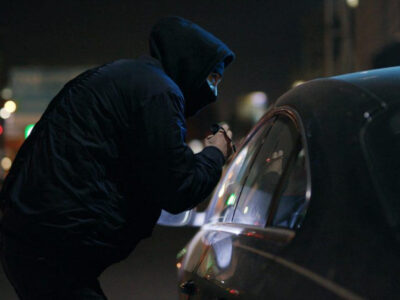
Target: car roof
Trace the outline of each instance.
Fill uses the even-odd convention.
[[[364,116],[372,115],[376,112],[389,105],[395,104],[400,102],[400,67],[387,68],[371,70],[337,76],[316,79],[310,81],[290,90],[279,98],[273,106],[276,107],[289,106],[293,108],[303,117],[307,115],[317,120],[321,120],[334,116],[339,121],[344,118],[349,114],[360,117],[359,121],[365,120]],[[362,125],[360,121],[357,125]]]
[[[332,79],[341,80],[347,82],[364,90],[374,96],[381,102],[388,104],[400,101],[400,67],[393,67],[387,68],[370,70],[354,73],[346,74],[338,76],[331,77]]]

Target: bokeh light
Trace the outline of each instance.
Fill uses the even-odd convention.
[[[294,88],[306,82],[302,80],[297,80],[292,84],[292,88]]]
[[[3,108],[0,109],[0,117],[4,119],[8,119],[9,118],[11,114],[7,109],[3,107]]]
[[[346,0],[348,6],[354,8],[358,7],[359,5],[359,0]]]
[[[4,170],[8,171],[11,167],[12,163],[11,159],[7,157],[4,157],[1,161],[1,166]]]
[[[25,139],[29,136],[33,129],[35,125],[36,124],[30,124],[26,126],[25,129]]]
[[[4,107],[5,109],[11,113],[14,113],[16,111],[17,107],[16,103],[14,102],[15,101],[9,100],[5,102]]]
[[[11,98],[13,94],[12,89],[8,88],[5,88],[1,90],[1,97],[6,100]]]

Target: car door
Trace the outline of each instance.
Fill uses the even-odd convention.
[[[232,200],[232,193],[228,193],[227,200],[234,207],[228,218],[220,219],[202,228],[203,239],[210,245],[203,254],[203,259],[196,270],[194,280],[197,290],[197,295],[193,299],[263,299],[266,288],[270,290],[270,295],[277,290],[273,289],[277,284],[275,275],[267,272],[275,254],[279,252],[295,235],[293,228],[300,226],[306,207],[306,195],[307,177],[305,173],[298,170],[294,173],[296,166],[304,169],[305,163],[300,161],[305,157],[298,127],[292,115],[284,111],[279,111],[272,117],[274,121],[260,144],[259,150],[249,166],[239,190],[235,190],[235,201]],[[288,224],[287,228],[273,228],[270,224]],[[284,195],[286,202],[279,201]],[[290,187],[288,181],[296,181],[296,184],[292,182]],[[222,180],[221,185],[226,184]]]
[[[240,192],[250,168],[263,142],[266,135],[274,122],[275,118],[271,117],[262,121],[256,126],[248,136],[236,155],[227,167],[222,177],[211,198],[210,204],[207,210],[206,223],[191,241],[185,248],[185,253],[179,272],[179,276],[181,288],[181,299],[187,299],[185,293],[191,294],[189,299],[201,299],[201,294],[192,292],[197,290],[197,283],[193,286],[193,280],[196,280],[196,271],[201,263],[204,259],[211,245],[217,239],[221,240],[224,235],[216,236],[214,229],[207,230],[208,226],[212,224],[213,229],[221,224],[227,224],[231,223],[237,196]],[[227,260],[230,260],[225,256]]]

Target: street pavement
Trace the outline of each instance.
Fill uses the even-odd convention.
[[[100,277],[101,285],[109,300],[152,300],[156,299],[161,300],[178,299],[176,268],[176,255],[187,243],[197,230],[196,228],[170,228],[158,226],[154,230],[152,237],[142,241],[131,255],[125,260],[108,268]],[[0,300],[16,300],[18,299],[12,287],[7,280],[2,268],[0,266]]]

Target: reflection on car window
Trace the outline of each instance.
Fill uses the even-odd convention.
[[[283,191],[280,195],[277,208],[272,225],[275,226],[294,229],[299,228],[304,218],[307,209],[306,200],[307,178],[305,156],[304,149],[302,149],[295,155],[295,159],[292,165],[288,171],[288,180],[285,182]]]
[[[211,222],[229,222],[232,217],[236,201],[239,194],[248,170],[253,160],[253,158],[256,154],[260,144],[262,143],[262,139],[271,123],[269,122],[260,127],[250,140],[242,149],[230,164],[212,197],[211,202],[211,206],[208,212],[211,216],[209,220]]]
[[[274,194],[290,158],[295,150],[299,140],[299,135],[292,121],[286,117],[281,116],[272,127],[261,148],[250,171],[247,179],[243,187],[233,221],[236,223],[248,224],[258,226],[265,226],[272,198]]]

